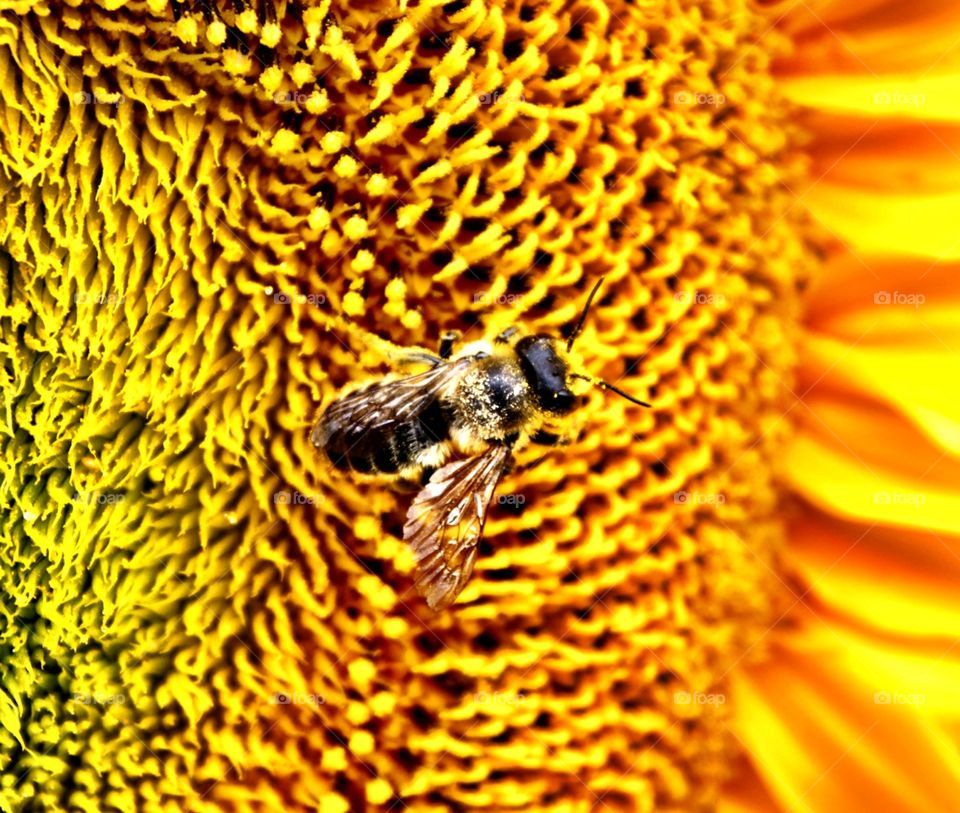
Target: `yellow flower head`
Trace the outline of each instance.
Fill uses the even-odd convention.
[[[729,675],[767,653],[767,634],[799,601],[783,561],[786,522],[779,498],[799,459],[827,468],[821,449],[790,445],[803,297],[824,240],[795,201],[810,172],[795,114],[771,74],[788,39],[747,0],[542,3],[157,3],[55,4],[0,0],[0,199],[0,329],[3,401],[1,557],[0,810],[624,810],[710,810],[743,742],[757,750],[756,736],[730,725]],[[598,278],[607,279],[577,347],[577,367],[652,402],[650,411],[587,387],[588,404],[566,426],[573,443],[552,451],[526,447],[496,492],[474,577],[453,609],[434,615],[412,589],[415,562],[401,538],[408,494],[334,475],[310,446],[309,427],[321,403],[389,371],[399,347],[434,348],[446,330],[489,339],[510,325],[561,336]],[[940,398],[921,388],[927,433],[956,451],[956,425],[937,418]],[[869,380],[876,358],[850,357],[850,380]],[[869,445],[842,415],[827,413],[841,434]],[[836,344],[803,344],[810,357],[833,359]],[[955,532],[952,502],[934,527]],[[839,499],[805,483],[815,503]],[[869,245],[890,248],[878,230]]]

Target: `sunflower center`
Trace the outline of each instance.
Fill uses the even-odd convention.
[[[4,442],[3,487],[18,508],[3,519],[2,660],[20,677],[3,683],[3,794],[92,809],[245,809],[249,799],[283,808],[342,811],[397,802],[423,809],[554,809],[599,805],[628,810],[708,806],[724,773],[724,675],[761,643],[780,606],[775,461],[788,429],[798,295],[812,262],[805,227],[788,190],[804,169],[768,67],[776,39],[747,2],[350,4],[147,3],[111,11],[44,5],[2,23],[5,116],[0,119],[0,193],[3,199],[5,401],[14,424]],[[412,591],[412,561],[401,540],[407,495],[333,476],[315,457],[307,433],[315,408],[344,385],[377,376],[395,345],[433,346],[453,327],[469,342],[517,323],[530,332],[561,333],[599,276],[607,279],[577,347],[584,369],[655,405],[650,411],[598,390],[567,428],[574,442],[546,453],[527,447],[497,492],[473,580],[453,610],[432,616]]]

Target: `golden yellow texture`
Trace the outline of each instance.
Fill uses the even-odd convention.
[[[0,624],[0,810],[538,810],[701,810],[713,804],[732,747],[722,703],[683,702],[688,693],[722,694],[724,677],[777,614],[780,523],[775,515],[777,453],[785,433],[799,293],[812,261],[787,186],[801,170],[770,75],[767,24],[745,2],[349,4],[171,5],[162,2],[71,4],[0,1],[0,242],[0,329],[3,399]],[[566,449],[524,451],[494,505],[475,576],[452,611],[433,616],[411,589],[411,560],[399,537],[408,496],[332,476],[313,453],[307,428],[319,404],[343,385],[380,374],[394,345],[433,346],[446,328],[476,339],[519,321],[529,330],[556,332],[575,317],[587,289],[602,274],[608,278],[579,347],[585,367],[655,404],[647,411],[594,390]]]

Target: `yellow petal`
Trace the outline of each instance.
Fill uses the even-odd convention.
[[[734,775],[724,788],[717,807],[717,813],[782,813],[781,809],[770,795],[751,762],[744,758],[734,765]]]
[[[783,809],[801,813],[874,810],[892,813],[955,809],[960,763],[955,745],[946,738],[941,727],[908,703],[883,703],[883,693],[888,691],[864,666],[843,658],[843,640],[824,635],[808,650],[790,644],[780,647],[766,664],[738,672],[731,685],[732,730],[750,754],[759,773]]]
[[[924,194],[911,191],[898,193],[878,194],[871,190],[823,182],[811,188],[804,196],[803,201],[828,232],[835,235],[851,249],[862,255],[883,254],[928,257],[934,260],[960,260],[960,238],[956,230],[956,213],[960,207],[960,192]]]
[[[795,491],[822,509],[841,517],[879,524],[932,529],[937,532],[960,533],[960,465],[929,443],[925,437],[894,413],[880,406],[849,397],[840,399],[820,393],[807,397],[799,422],[797,436],[787,452],[785,461],[788,480]]]
[[[960,86],[960,74],[941,75],[930,73],[919,76],[915,74],[855,75],[842,73],[833,75],[792,77],[784,80],[781,87],[786,96],[797,104],[823,111],[861,115],[867,118],[903,117],[928,120],[959,121],[960,113],[956,100]]]
[[[842,380],[845,387],[883,402],[909,419],[933,441],[954,455],[960,455],[960,382],[944,374],[956,365],[956,351],[931,329],[918,337],[922,342],[897,346],[877,340],[872,331],[864,341],[852,346],[844,341],[820,336],[809,336],[804,344],[806,365],[814,370],[821,369],[832,380]]]
[[[817,290],[811,292],[807,336],[801,355],[803,361],[799,389],[802,393],[815,383],[818,389],[833,392],[844,398],[852,394],[883,403],[904,416],[943,450],[960,454],[960,398],[953,377],[945,373],[953,368],[960,343],[960,324],[955,317],[960,304],[960,268],[957,264],[893,259],[869,262],[846,253],[832,259]]]
[[[915,636],[895,636],[880,634],[820,611],[814,613],[810,607],[804,607],[796,616],[802,634],[793,640],[796,651],[806,656],[830,659],[836,665],[838,673],[859,676],[877,696],[872,699],[877,706],[891,705],[906,706],[912,715],[927,718],[936,726],[952,727],[960,717],[960,695],[956,688],[960,683],[960,652],[956,651],[954,633],[947,640],[940,638],[923,639]]]

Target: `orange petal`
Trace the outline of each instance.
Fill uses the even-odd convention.
[[[823,634],[817,646],[805,650],[790,643],[779,648],[765,664],[738,672],[731,682],[732,731],[746,748],[762,778],[783,809],[798,813],[875,810],[889,813],[956,810],[960,773],[960,756],[939,725],[911,704],[882,702],[885,689],[867,669],[842,658],[844,642]]]
[[[807,0],[799,3],[794,0],[764,0],[763,4],[769,17],[782,26],[796,32],[827,27],[836,30],[849,31],[866,26],[884,29],[910,21],[927,22],[944,15],[949,19],[956,19],[955,7],[950,0],[915,0],[906,6],[893,0],[849,0],[845,3],[834,0]]]
[[[960,306],[960,266],[952,262],[934,266],[925,261],[886,260],[869,262],[846,253],[832,259],[818,288],[811,292],[807,336],[801,352],[802,364],[799,392],[806,392],[815,382],[819,390],[881,402],[908,419],[933,442],[953,454],[960,454],[960,394],[947,371],[955,368],[960,348],[960,322],[955,318]]]
[[[778,63],[780,71],[808,74],[812,72],[879,74],[901,71],[926,70],[932,67],[944,72],[956,69],[960,56],[954,49],[958,22],[956,5],[948,0],[914,0],[909,3],[875,0],[841,3],[834,0],[809,0],[801,3],[791,3],[787,15],[779,20],[778,27],[789,32],[795,45],[795,52]]]
[[[810,657],[829,658],[840,674],[859,675],[874,692],[891,695],[891,705],[908,705],[913,715],[926,717],[939,726],[951,728],[960,720],[960,653],[955,636],[951,634],[950,639],[882,636],[871,631],[865,631],[825,611],[815,611],[807,605],[796,612],[797,628],[802,634],[791,637],[791,644],[798,653]],[[878,705],[884,705],[885,697],[873,698]]]
[[[802,125],[811,135],[811,140],[804,151],[813,158],[810,173],[810,184],[827,183],[840,186],[871,190],[881,193],[914,192],[933,194],[955,191],[960,185],[960,125],[952,123],[870,118],[811,111],[802,117]],[[802,196],[804,189],[800,186],[797,190]]]
[[[807,396],[799,411],[798,432],[785,457],[787,479],[793,489],[815,505],[837,516],[873,523],[933,530],[938,533],[960,534],[960,464],[935,447],[921,434],[889,409],[851,396],[844,398],[831,397],[819,392]]]
[[[941,192],[933,195],[911,192],[879,194],[872,190],[823,182],[812,187],[803,194],[803,202],[827,230],[851,249],[863,255],[891,255],[926,257],[939,261],[960,259],[960,236],[956,229],[956,213],[960,204],[960,192]]]
[[[782,813],[782,810],[768,792],[754,766],[748,759],[742,758],[734,764],[734,775],[724,788],[717,807],[717,813]]]
[[[862,342],[865,334],[881,336],[883,341],[899,343],[928,340],[932,330],[946,342],[960,348],[960,343],[954,344],[953,337],[960,338],[960,327],[953,315],[960,306],[960,262],[935,263],[920,258],[861,256],[845,251],[834,252],[808,297],[807,323],[814,331],[845,339],[851,344]],[[924,296],[923,308],[878,306],[877,294],[888,293],[920,294]]]
[[[928,531],[908,531],[843,523],[814,512],[793,521],[790,530],[790,543],[787,553],[790,569],[798,573],[818,603],[865,629],[875,629],[878,634],[941,640],[951,644],[960,628],[960,604],[957,600],[957,586],[960,582],[960,539],[932,534]]]

